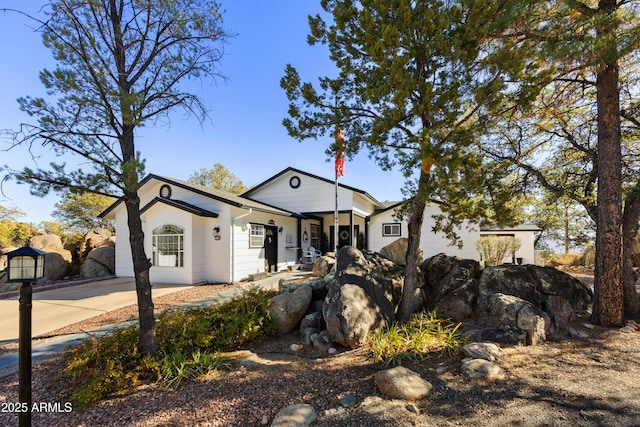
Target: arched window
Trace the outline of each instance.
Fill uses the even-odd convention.
[[[184,228],[174,225],[164,225],[153,229],[153,265],[161,267],[183,267],[184,263]]]

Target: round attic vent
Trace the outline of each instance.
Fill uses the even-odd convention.
[[[160,187],[159,195],[163,198],[168,199],[171,197],[171,188],[169,185],[165,184]]]

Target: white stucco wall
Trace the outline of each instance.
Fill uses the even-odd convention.
[[[247,279],[250,274],[266,272],[264,248],[249,248],[250,223],[268,225],[269,221],[273,220],[277,228],[283,227],[282,233],[277,232],[278,254],[277,270],[283,270],[296,262],[297,251],[287,248],[288,246],[295,247],[299,246],[297,239],[297,219],[290,217],[285,217],[263,212],[253,212],[237,220],[233,219],[245,214],[249,211],[245,209],[232,208],[232,222],[230,227],[233,237],[233,244],[231,248],[231,262],[233,270],[231,281],[238,281]],[[293,242],[287,243],[286,238],[287,233],[291,234]]]
[[[275,206],[293,212],[322,212],[333,211],[335,206],[335,185],[294,171],[288,171],[251,194],[252,199]],[[339,187],[338,192],[338,201],[339,209],[353,209],[353,191]],[[298,188],[292,188],[289,183],[293,176],[300,177],[300,184]]]
[[[119,277],[133,277],[134,275],[132,256],[129,240],[129,231],[127,223],[127,215],[123,205],[117,212],[115,218],[116,239],[115,250],[115,274]]]
[[[479,238],[479,233],[475,227],[470,230],[465,226],[456,230],[463,242],[463,247],[452,246],[451,243],[442,232],[435,233],[431,230],[435,225],[435,221],[432,216],[438,211],[437,205],[430,204],[426,208],[421,232],[420,247],[423,252],[423,257],[426,258],[441,253],[467,259],[477,259],[478,255],[475,249],[475,241]],[[398,223],[398,220],[393,217],[394,210],[388,210],[372,217],[369,224],[369,249],[377,251],[401,237],[408,237],[408,226],[405,220],[401,221],[401,236],[382,236],[383,224],[392,223]]]

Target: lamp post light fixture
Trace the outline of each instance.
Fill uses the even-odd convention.
[[[19,401],[20,405],[19,422],[20,427],[31,425],[31,411],[32,401],[31,397],[32,347],[31,343],[32,329],[32,288],[31,283],[44,276],[44,264],[45,252],[28,246],[26,246],[11,252],[7,253],[8,273],[8,282],[21,282],[19,294]]]

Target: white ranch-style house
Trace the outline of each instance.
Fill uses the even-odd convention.
[[[145,236],[145,249],[151,260],[150,278],[152,282],[190,284],[205,282],[231,283],[249,278],[252,274],[285,270],[305,259],[313,259],[326,237],[329,248],[333,248],[335,193],[335,181],[289,167],[241,195],[208,188],[172,178],[151,174],[142,180],[139,190],[142,223]],[[401,237],[407,237],[407,222],[394,219],[394,213],[399,203],[382,203],[364,191],[339,183],[338,191],[339,226],[338,245],[356,245],[375,251]],[[420,245],[425,258],[441,252],[465,258],[478,259],[475,244],[481,233],[476,227],[458,229],[464,243],[461,249],[451,246],[443,234],[433,232],[434,221],[432,215],[438,212],[437,204],[429,204],[426,209]],[[128,237],[127,214],[123,201],[118,201],[100,215],[116,222],[116,275],[122,277],[134,276]],[[522,238],[522,247],[517,255],[525,263],[534,263],[533,231],[508,231]]]

